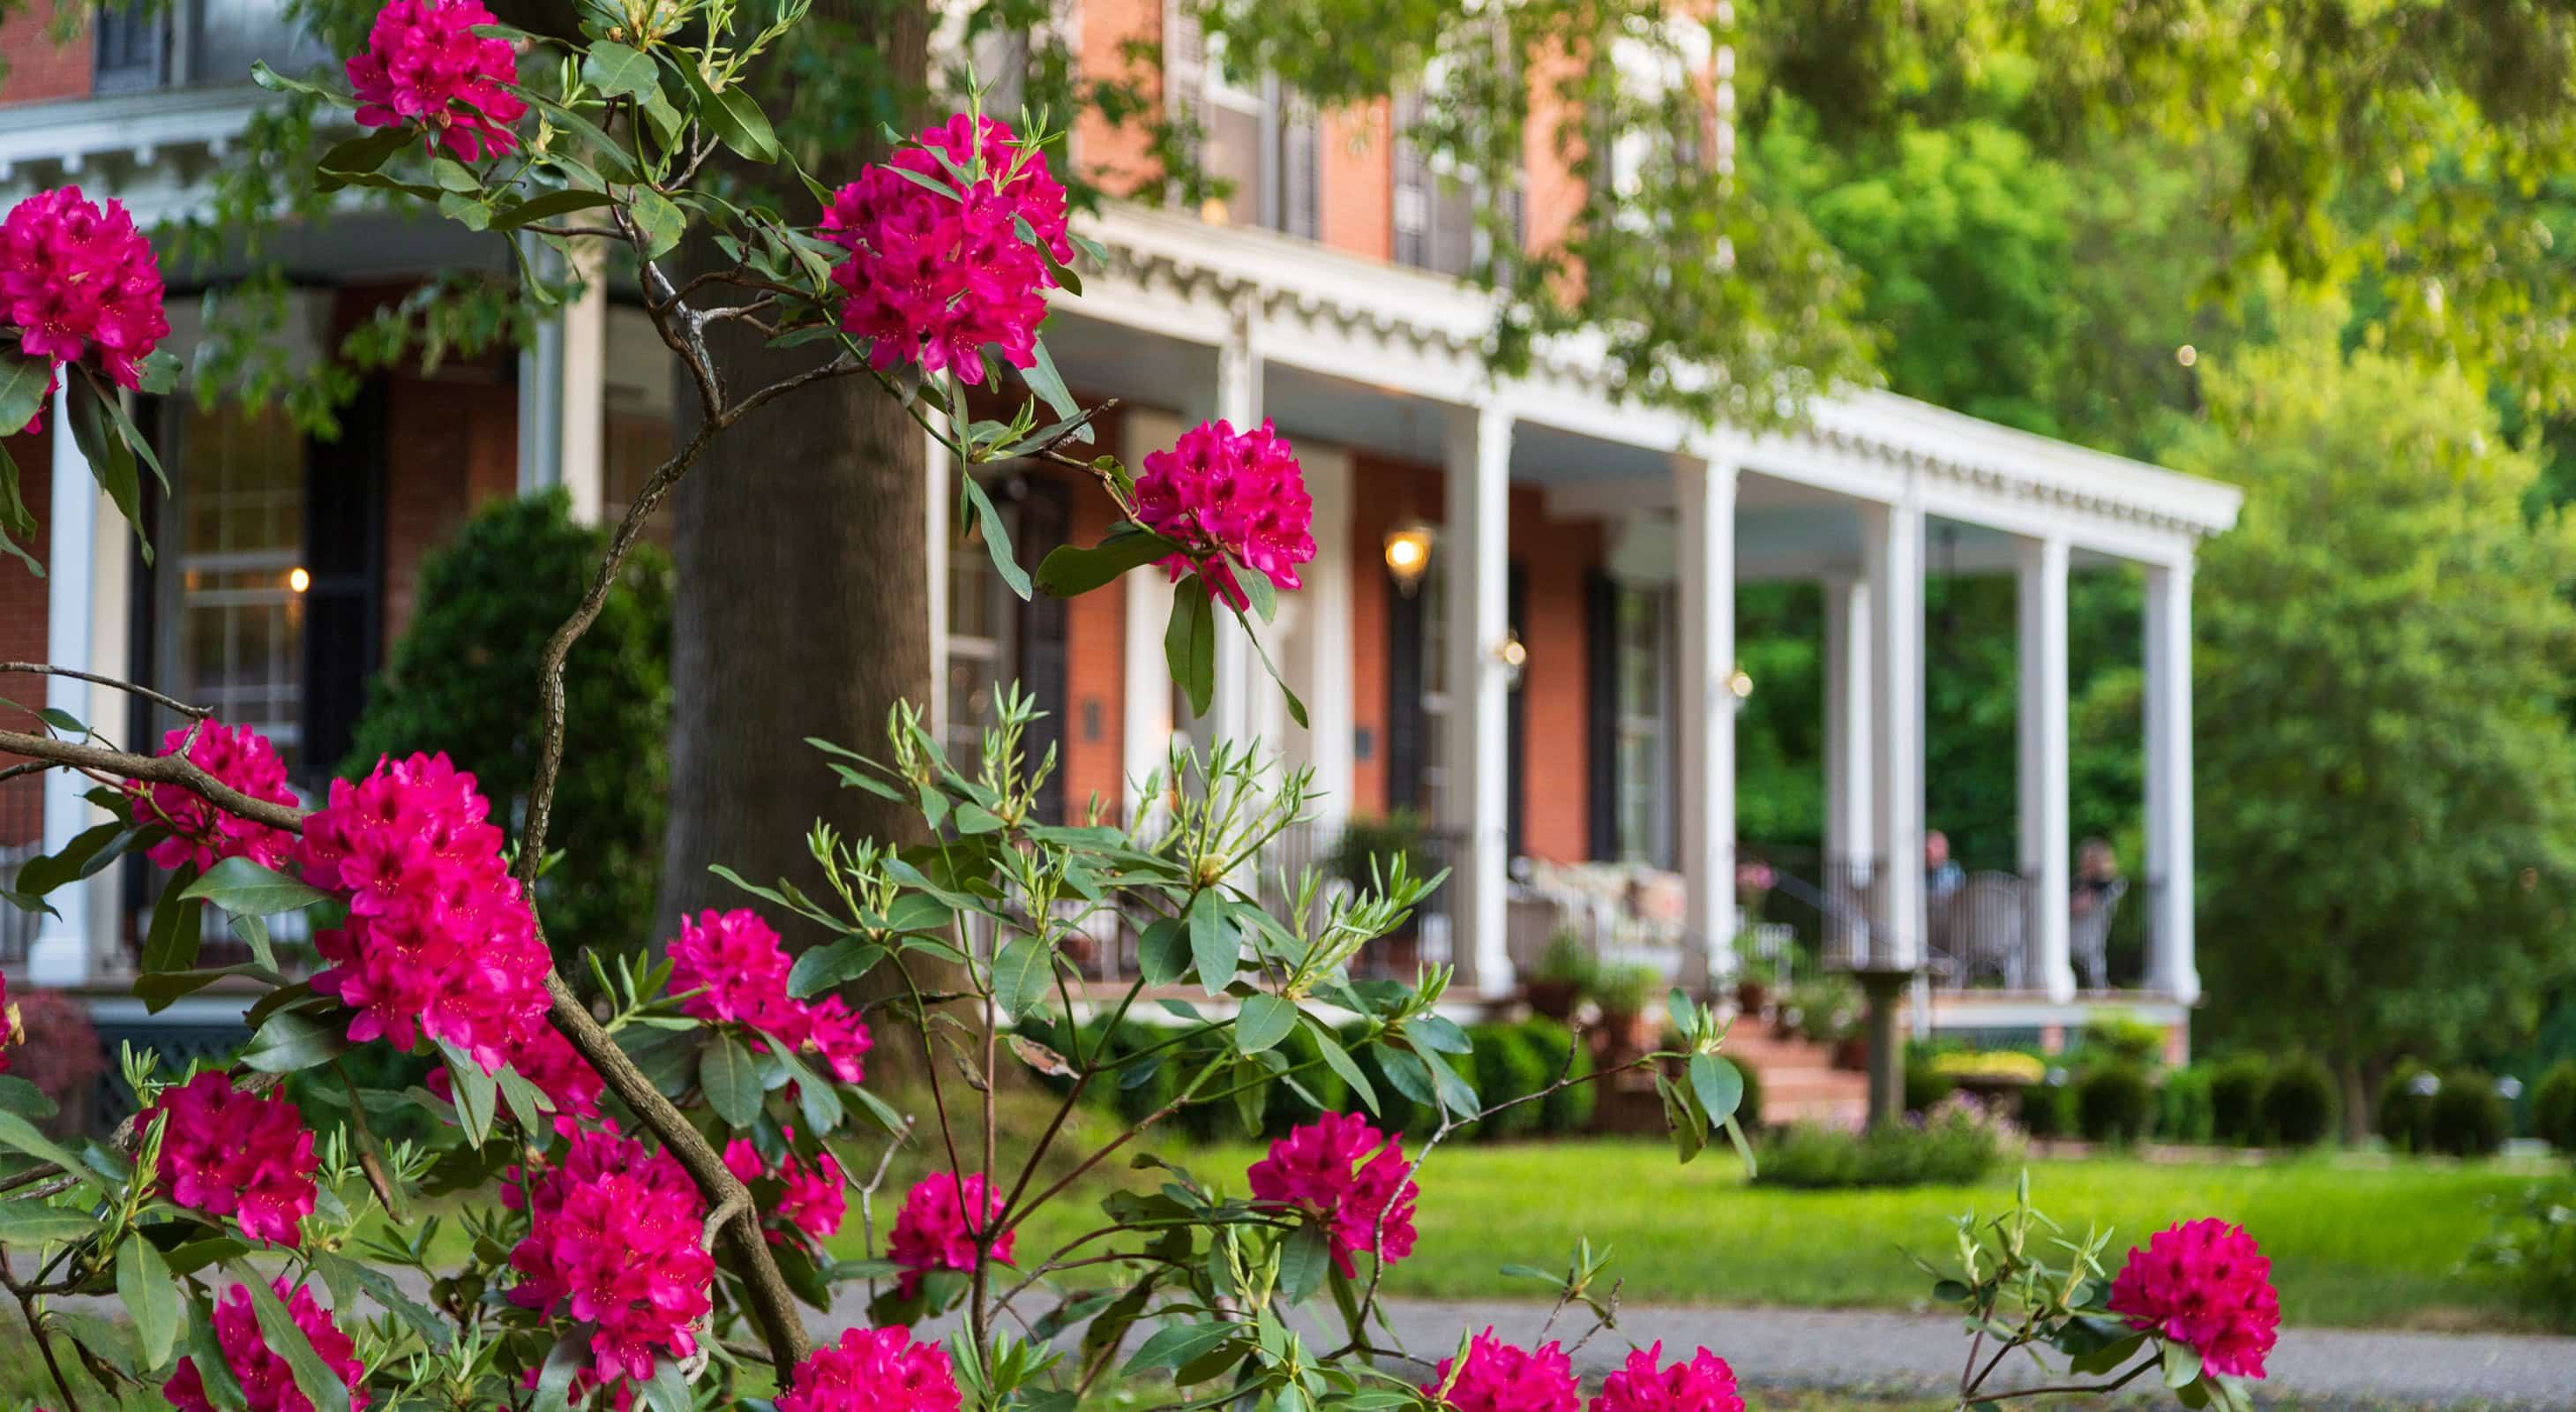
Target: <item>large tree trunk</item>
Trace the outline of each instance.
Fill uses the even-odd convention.
[[[827,739],[882,758],[887,714],[898,701],[927,701],[933,668],[926,599],[924,433],[869,379],[848,378],[797,392],[721,434],[676,492],[671,782],[657,937],[674,936],[680,916],[752,901],[707,870],[720,862],[753,882],[816,878],[805,840],[816,820],[829,821],[845,838],[913,841],[919,819],[865,792],[841,787],[806,738]],[[821,36],[841,27],[881,63],[896,94],[921,93],[927,69],[920,5],[820,0],[805,28]],[[815,346],[773,352],[740,320],[711,328],[709,342],[729,396],[738,396],[829,356]],[[756,93],[788,141],[824,129],[794,92],[791,65],[773,62]],[[827,183],[849,180],[877,153],[854,146],[842,152],[804,155]],[[817,930],[761,907],[794,948],[814,941]],[[800,189],[771,192],[781,211],[802,212],[812,200]],[[740,175],[769,188],[782,184],[777,168],[742,167]],[[697,395],[682,374],[680,404],[694,412]]]

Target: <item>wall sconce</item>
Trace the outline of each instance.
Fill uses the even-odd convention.
[[[1428,569],[1436,533],[1432,527],[1418,520],[1410,520],[1389,531],[1384,542],[1384,560],[1400,591],[1410,598]]]
[[[301,595],[307,592],[310,586],[310,576],[307,570],[299,565],[290,570],[288,577],[288,586],[291,592]]]
[[[1508,689],[1518,689],[1527,660],[1527,649],[1514,628],[1507,628],[1505,638],[1493,648],[1493,657],[1505,670]]]
[[[1749,699],[1754,689],[1754,680],[1739,662],[1735,666],[1726,680],[1727,690],[1738,702]]]

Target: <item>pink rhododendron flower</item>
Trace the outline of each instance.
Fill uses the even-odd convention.
[[[925,1274],[934,1270],[972,1271],[976,1260],[976,1232],[969,1223],[988,1223],[1002,1215],[1004,1203],[1001,1193],[990,1191],[984,1175],[972,1172],[960,1178],[948,1173],[936,1173],[912,1187],[888,1239],[887,1256],[904,1267],[898,1293],[906,1299],[918,1294]],[[1005,1232],[993,1244],[992,1257],[1006,1264],[1012,1260],[1013,1233]]]
[[[315,990],[338,997],[355,1011],[348,1034],[356,1042],[382,1038],[407,1051],[422,1033],[457,1046],[488,1072],[537,1040],[549,1001],[544,981],[551,963],[522,892],[501,861],[502,831],[487,822],[489,804],[443,754],[383,760],[363,782],[334,781],[328,804],[307,817],[298,855],[309,883],[350,896],[347,926],[317,934],[316,950],[334,965],[312,977]]]
[[[313,1404],[297,1387],[285,1356],[270,1349],[259,1329],[249,1287],[234,1283],[213,1310],[212,1327],[223,1365],[239,1385],[250,1412],[315,1412]],[[281,1278],[270,1285],[319,1358],[350,1388],[350,1412],[365,1408],[369,1400],[360,1386],[366,1370],[354,1356],[354,1345],[302,1285],[289,1290]],[[182,1357],[164,1387],[165,1399],[179,1412],[217,1412],[192,1357]]]
[[[871,341],[870,360],[880,371],[917,362],[926,374],[952,370],[970,382],[984,378],[983,348],[993,344],[1015,368],[1034,365],[1036,330],[1046,313],[1044,291],[1057,285],[1047,257],[1066,264],[1074,255],[1065,220],[1065,194],[1034,150],[1019,147],[1006,123],[960,114],[919,134],[917,141],[834,194],[819,234],[851,252],[832,275],[845,294],[841,327]],[[975,179],[963,183],[933,149]],[[939,185],[935,190],[898,172],[917,173]],[[1021,235],[1023,222],[1038,244]]]
[[[1142,526],[1186,545],[1214,547],[1206,556],[1172,555],[1162,562],[1175,580],[1194,570],[1212,593],[1241,612],[1251,602],[1236,577],[1235,563],[1264,574],[1281,590],[1301,587],[1295,566],[1315,558],[1312,502],[1290,444],[1265,420],[1259,428],[1239,433],[1223,419],[1185,431],[1171,450],[1148,453],[1135,480],[1136,509]]]
[[[1577,1386],[1568,1355],[1553,1341],[1532,1352],[1501,1341],[1490,1326],[1472,1340],[1466,1359],[1445,1401],[1460,1412],[1578,1412]],[[1450,1379],[1454,1358],[1444,1358],[1423,1391],[1429,1395]]]
[[[510,1048],[505,1058],[511,1067],[554,1104],[552,1127],[559,1136],[570,1136],[582,1118],[598,1119],[598,1102],[605,1083],[563,1036],[548,1025],[540,1025],[533,1034]],[[453,1081],[447,1066],[432,1067],[425,1085],[437,1098],[453,1102]]]
[[[705,1213],[698,1191],[678,1161],[605,1125],[576,1131],[561,1161],[536,1181],[529,1194],[530,1232],[511,1253],[510,1264],[524,1278],[510,1293],[513,1304],[594,1324],[591,1372],[603,1383],[619,1377],[649,1379],[657,1352],[681,1359],[695,1354],[697,1326],[710,1309],[714,1262],[700,1244]],[[516,1205],[516,1183],[505,1188],[504,1203]]]
[[[210,1070],[162,1091],[140,1116],[145,1121],[167,1114],[156,1171],[174,1202],[216,1217],[233,1216],[247,1236],[294,1245],[300,1242],[300,1222],[315,1206],[315,1141],[295,1105],[279,1093],[260,1095],[239,1090],[225,1073]]]
[[[49,361],[57,370],[48,392],[59,386],[59,366],[95,353],[95,364],[123,389],[141,387],[140,364],[169,333],[162,278],[155,253],[120,202],[92,203],[74,186],[38,193],[19,202],[0,223],[0,323],[18,329],[20,352]],[[25,430],[38,430],[42,412]]]
[[[273,871],[284,867],[295,846],[293,834],[225,813],[183,786],[128,781],[133,817],[137,824],[167,823],[172,835],[152,846],[148,855],[155,865],[168,870],[190,862],[202,872],[227,857],[244,857]],[[185,747],[189,761],[221,782],[253,798],[289,806],[298,802],[272,743],[257,730],[207,720],[191,727],[167,731],[159,755],[173,755]]]
[[[525,115],[528,106],[505,87],[517,78],[517,54],[509,40],[474,35],[473,27],[494,24],[495,16],[476,0],[390,0],[376,16],[365,51],[348,58],[345,72],[360,102],[354,116],[360,125],[373,128],[421,123],[427,130],[426,148],[434,155],[441,144],[460,161],[472,162],[513,152],[518,142],[509,127]]]
[[[863,1022],[836,996],[809,1002],[789,995],[788,980],[792,964],[775,931],[747,908],[720,913],[706,910],[696,921],[683,919],[681,936],[669,944],[671,992],[684,995],[683,1012],[699,1019],[738,1023],[778,1038],[792,1051],[817,1057],[840,1082],[858,1082],[864,1075],[862,1059],[873,1043]]]
[[[944,1350],[935,1343],[915,1342],[904,1328],[863,1329],[845,1329],[837,1345],[818,1346],[796,1370],[789,1389],[777,1397],[778,1412],[958,1412],[963,1403]]]
[[[761,1203],[763,1209],[805,1236],[818,1240],[836,1233],[847,1214],[844,1171],[828,1148],[819,1152],[810,1163],[789,1149],[773,1172],[763,1161],[752,1141],[737,1136],[724,1149],[723,1161],[738,1180],[750,1185],[774,1176],[780,1189],[775,1199]],[[782,1232],[772,1227],[768,1237],[774,1244],[783,1240]],[[794,1133],[788,1129],[784,1134],[792,1144]]]
[[[2113,1282],[2106,1307],[2126,1317],[2133,1328],[2197,1349],[2208,1372],[2258,1380],[2265,1376],[2264,1358],[2275,1345],[2280,1319],[2279,1301],[2269,1277],[2270,1265],[2251,1236],[2238,1227],[2210,1217],[2176,1225],[2154,1235],[2144,1251],[2134,1248]]]
[[[0,975],[0,1073],[6,1073],[10,1064],[8,1049],[20,1039],[16,1031],[16,1012],[9,1002],[5,975]]]
[[[1345,1275],[1355,1274],[1353,1254],[1368,1252],[1390,1262],[1408,1256],[1417,1237],[1411,1220],[1418,1193],[1396,1135],[1382,1133],[1357,1114],[1327,1113],[1274,1143],[1268,1156],[1249,1167],[1247,1176],[1255,1200],[1302,1209],[1325,1225],[1336,1264]]]
[[[1660,1340],[1649,1348],[1633,1350],[1622,1367],[1606,1376],[1599,1395],[1590,1403],[1590,1412],[1746,1412],[1731,1366],[1702,1346],[1691,1359],[1659,1368],[1662,1346]]]

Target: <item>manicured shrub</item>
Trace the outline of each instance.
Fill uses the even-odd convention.
[[[1590,1074],[1593,1068],[1588,1049],[1575,1044],[1571,1030],[1545,1017],[1533,1017],[1521,1026],[1526,1044],[1539,1060],[1550,1084],[1561,1074],[1579,1080]],[[1539,1112],[1538,1131],[1550,1135],[1579,1132],[1588,1126],[1597,1102],[1597,1084],[1577,1082],[1551,1093],[1535,1105]]]
[[[1908,1120],[1855,1134],[1806,1123],[1792,1125],[1766,1137],[1759,1155],[1754,1183],[1796,1189],[1967,1184],[1983,1180],[2001,1160],[2009,1143],[2005,1130],[1971,1101],[1952,1099],[1918,1121]]]
[[[539,668],[549,639],[587,592],[609,531],[573,523],[563,492],[494,500],[422,564],[415,613],[371,687],[340,774],[363,778],[383,756],[445,750],[493,804],[491,821],[513,833],[540,754]],[[646,939],[636,929],[655,909],[667,775],[671,571],[668,558],[650,543],[636,545],[599,613],[566,664],[566,735],[580,746],[566,753],[552,808],[551,845],[572,845],[536,884],[548,935],[566,975],[581,976],[580,950],[627,951]]]
[[[2077,1131],[2075,1090],[2064,1069],[2051,1069],[2041,1082],[2022,1090],[2014,1113],[2018,1124],[2030,1138],[2051,1140],[2069,1137]]]
[[[1955,1083],[1951,1076],[1938,1071],[1929,1063],[1908,1063],[1903,1076],[1904,1108],[1909,1113],[1928,1113],[1954,1091]]]
[[[2433,1151],[2459,1157],[2489,1156],[2501,1150],[2511,1128],[2511,1110],[2490,1076],[2476,1070],[2458,1069],[2444,1075],[2439,1091],[2433,1097],[2428,1117],[2429,1145]]]
[[[2260,1146],[2268,1140],[2264,1116],[2266,1097],[2273,1078],[2272,1065],[2264,1056],[2246,1053],[2219,1065],[2211,1075],[2210,1102],[2213,1136],[2219,1143],[2237,1146]]]
[[[2102,1066],[2084,1076],[2077,1088],[2078,1128],[2086,1140],[2099,1143],[2127,1144],[2143,1140],[2151,1130],[2156,1109],[2156,1093],[2145,1072],[2132,1064],[2117,1063]]]
[[[2159,1091],[2155,1130],[2165,1141],[2201,1144],[2212,1140],[2214,1129],[2212,1094],[2215,1072],[2211,1066],[2196,1065],[2170,1071]]]
[[[2100,1012],[2089,1019],[2082,1030],[2078,1047],[2080,1055],[2088,1064],[2109,1063],[2127,1065],[2150,1073],[2161,1064],[2168,1035],[2163,1027],[2132,1014],[2117,1010]]]
[[[2442,1083],[2438,1077],[2409,1060],[2391,1071],[2379,1088],[2374,1114],[2374,1128],[2389,1145],[2403,1151],[2418,1152],[2431,1150],[2431,1111]]]
[[[2576,1152],[2576,1058],[2562,1061],[2546,1072],[2532,1091],[2530,1114],[2534,1134],[2560,1153]]]
[[[1522,1027],[1515,1025],[1481,1025],[1467,1029],[1474,1048],[1471,1079],[1481,1106],[1486,1108],[1537,1093],[1554,1078],[1545,1058],[1534,1046]],[[1481,1141],[1527,1135],[1539,1130],[1541,1105],[1534,1101],[1518,1104],[1474,1125],[1460,1134]]]
[[[2322,1063],[2312,1057],[2298,1056],[2281,1063],[2271,1074],[2259,1109],[2264,1141],[2288,1148],[2311,1147],[2329,1140],[2335,1132],[2339,1107],[2335,1079]]]

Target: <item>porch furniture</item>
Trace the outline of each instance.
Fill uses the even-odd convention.
[[[2110,988],[2107,967],[2107,938],[2111,922],[2128,887],[2126,879],[2114,879],[2101,893],[2097,904],[2073,913],[2070,923],[2070,952],[2073,963],[2082,974],[2085,989],[2098,991]]]

